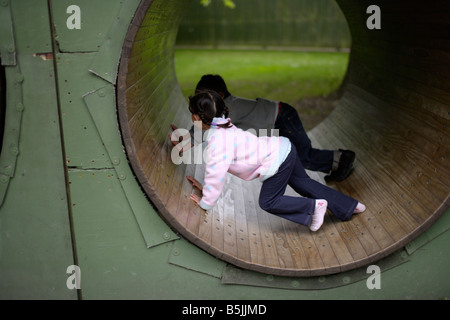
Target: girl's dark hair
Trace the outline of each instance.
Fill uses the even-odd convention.
[[[195,95],[189,97],[189,111],[193,114],[197,114],[205,125],[212,125],[212,121],[214,117],[221,117],[223,116],[228,117],[229,111],[220,95],[214,91],[200,91]],[[219,124],[216,126],[223,128],[227,128],[231,127],[230,121],[223,124]]]

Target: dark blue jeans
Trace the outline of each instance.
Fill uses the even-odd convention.
[[[297,155],[296,147],[292,145],[291,151],[286,159],[282,164],[276,174],[263,182],[259,198],[259,204],[262,209],[268,212],[303,225],[308,226],[311,222],[315,207],[315,199],[326,199],[328,202],[328,209],[338,218],[342,220],[349,220],[353,213],[357,205],[358,201],[310,178],[305,171]],[[287,185],[291,186],[295,191],[303,197],[294,197],[284,195]]]
[[[282,136],[287,137],[296,148],[300,159],[305,169],[327,173],[331,171],[333,163],[333,159],[334,151],[330,150],[324,150],[312,148],[311,142],[304,128],[297,112],[293,107],[286,103],[280,102],[280,112],[275,123],[275,129],[279,129],[279,135]]]

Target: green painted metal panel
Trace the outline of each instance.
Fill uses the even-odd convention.
[[[169,263],[175,265],[191,270],[206,274],[218,278],[222,278],[222,273],[226,263],[209,254],[197,247],[191,244],[183,239],[181,239],[173,242],[173,247],[169,259]]]
[[[124,153],[116,117],[115,88],[104,79],[107,74],[115,77],[118,61],[120,56],[123,39],[117,34],[124,36],[137,5],[136,1],[128,1],[120,5],[120,10],[111,10],[109,20],[110,24],[109,32],[114,41],[110,38],[103,41],[99,52],[78,52],[57,54],[57,62],[60,98],[66,153],[66,163],[69,168],[90,169],[115,169],[128,203],[138,222],[145,240],[146,246],[150,247],[178,238],[171,230],[159,217],[142,192],[134,177]],[[60,12],[62,4],[58,3],[52,10],[57,24],[59,19],[55,13]],[[83,19],[89,26],[94,21],[89,22],[89,16]],[[70,51],[81,50],[75,46]]]
[[[10,0],[12,9],[14,25],[15,40],[20,54],[31,54],[52,52],[52,42],[49,18],[48,11],[47,0],[34,0],[31,2],[28,0]]]
[[[98,54],[94,58],[90,67],[90,71],[109,82],[116,85],[116,81],[120,55],[125,37],[127,31],[131,20],[140,2],[139,0],[129,0],[123,3],[122,3],[119,11],[112,23],[108,31],[105,39],[100,46]]]
[[[96,89],[105,85],[105,81],[101,79],[89,72],[89,65],[96,53],[78,53],[76,54],[56,54],[57,65],[59,92],[61,107],[67,162],[68,167],[89,168],[111,168],[112,166],[87,108],[83,100],[83,96]]]
[[[67,0],[52,0],[51,5],[54,24],[56,34],[55,38],[58,44],[60,52],[94,52],[98,51],[104,41],[106,35],[120,8],[122,0],[79,0],[75,1]],[[80,29],[70,29],[67,25],[68,19],[70,24],[72,15],[75,13],[67,8],[72,5],[79,6],[79,17],[81,21]]]
[[[20,152],[20,136],[22,124],[22,116],[24,108],[23,97],[23,90],[22,86],[24,79],[24,77],[20,70],[19,66],[10,66],[5,69],[7,98],[5,116],[5,124],[4,128],[2,148],[0,156],[0,207],[4,199],[8,189],[10,180],[15,174],[17,158]]]
[[[109,84],[104,87],[98,89],[84,97],[84,99],[97,130],[106,149],[109,157],[109,161],[113,164],[115,171],[127,200],[135,216],[145,240],[148,248],[178,238],[176,234],[164,223],[150,204],[144,194],[137,182],[129,166],[121,141],[117,119],[115,111],[115,88]]]
[[[11,8],[9,0],[5,0],[0,3],[0,56],[2,65],[16,65],[16,52],[12,20],[11,17]]]
[[[2,1],[0,5],[10,4],[12,17],[17,65],[6,67],[7,87],[7,110],[5,139],[9,153],[0,155],[0,161],[3,171],[9,178],[9,185],[0,212],[0,299],[77,299],[77,292],[67,288],[67,267],[74,264],[64,166],[62,152],[54,69],[52,60],[45,60],[33,53],[52,52],[47,0],[35,0],[31,6],[29,1],[15,0],[13,1]],[[8,166],[12,140],[17,142],[15,166]],[[34,29],[38,35],[29,31]],[[4,171],[9,168],[9,172]]]
[[[77,293],[66,287],[67,267],[74,264],[68,209],[59,123],[54,83],[53,63],[31,55],[17,56],[23,78],[23,114],[19,145],[20,149],[14,175],[10,180],[8,190],[0,211],[0,299],[77,299]]]
[[[72,207],[77,246],[79,265],[81,269],[81,288],[84,299],[108,299],[157,298],[159,289],[157,284],[160,280],[161,270],[167,269],[167,259],[169,252],[169,247],[163,245],[148,249],[143,242],[139,226],[133,214],[116,173],[114,169],[92,170],[84,170],[72,169],[69,173],[69,177],[73,202]],[[157,266],[162,263],[163,268]],[[161,256],[158,252],[164,252]]]
[[[206,299],[295,300],[318,299],[447,299],[450,294],[450,283],[447,278],[442,278],[450,266],[445,254],[450,235],[448,231],[427,244],[410,256],[401,251],[380,262],[381,273],[380,277],[381,289],[368,289],[367,282],[370,275],[365,268],[340,274],[325,277],[305,278],[275,277],[257,273],[243,279],[248,282],[223,284],[216,271],[209,273],[208,269],[219,266],[215,258],[206,256],[194,261],[205,252],[195,252],[198,248],[183,240],[178,240],[149,249],[143,249],[137,230],[112,202],[102,198],[86,200],[94,207],[103,204],[104,209],[96,212],[96,218],[91,217],[93,212],[86,207],[77,209],[75,216],[85,222],[76,222],[77,234],[84,235],[76,240],[81,248],[80,263],[82,274],[82,290],[84,299]],[[97,185],[96,179],[101,179],[101,185],[108,178],[90,177],[76,177],[77,172],[72,172],[73,185],[78,189],[89,188],[88,184]],[[272,288],[253,283],[255,277],[260,278],[262,282],[273,283]],[[250,272],[227,266],[235,271],[245,274]],[[312,285],[311,282],[317,282],[317,287]]]
[[[427,243],[433,240],[433,239],[446,232],[450,229],[450,209],[448,209],[446,213],[436,222],[435,222],[431,228],[427,230],[418,237],[411,242],[404,247],[408,253],[408,254],[412,254],[423,246]]]
[[[297,290],[316,290],[331,289],[352,284],[367,279],[371,273],[367,274],[367,266],[359,268],[346,272],[326,276],[297,278],[293,277],[283,277],[263,274],[247,270],[243,270],[232,266],[227,266],[223,273],[222,280],[222,284],[233,285],[245,285],[259,287],[264,287]],[[408,261],[408,254],[402,249],[386,258],[376,262],[382,273],[386,271]]]

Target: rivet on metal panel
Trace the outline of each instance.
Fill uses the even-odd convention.
[[[175,257],[176,256],[180,255],[180,252],[178,248],[174,248],[172,251],[172,253]]]
[[[291,287],[296,288],[298,288],[300,285],[299,281],[294,280],[294,281],[291,282]]]
[[[8,0],[1,0],[0,3],[0,5],[4,7],[8,6],[9,2]]]
[[[99,90],[98,92],[98,96],[103,97],[105,97],[106,94],[104,90]]]
[[[163,235],[163,239],[167,240],[171,238],[169,237],[171,237],[169,233],[165,232]]]
[[[16,109],[18,112],[22,112],[24,110],[24,106],[23,103],[19,102],[16,104]]]
[[[272,282],[274,280],[274,276],[272,275],[268,275],[266,278],[266,279],[268,282]]]
[[[326,280],[327,279],[323,276],[321,276],[318,278],[318,282],[320,283],[324,283]]]
[[[24,79],[23,75],[19,73],[17,74],[16,74],[15,78],[15,82],[18,83],[22,83]]]
[[[19,151],[17,147],[13,145],[13,146],[10,147],[10,151],[12,155],[17,156],[19,153]]]
[[[7,183],[9,181],[9,177],[5,175],[0,175],[0,182],[3,183]]]
[[[118,176],[120,180],[125,180],[126,178],[126,174],[124,173],[119,173]]]
[[[112,161],[114,165],[119,165],[120,163],[120,159],[118,157],[114,157],[113,156]]]
[[[350,279],[351,281],[350,277],[346,276],[344,276],[342,280],[343,283],[346,284],[350,283]]]

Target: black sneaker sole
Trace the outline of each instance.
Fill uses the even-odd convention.
[[[329,175],[324,177],[326,182],[330,182],[335,180],[338,181],[342,181],[346,179],[353,171],[354,169],[353,164],[356,156],[354,152],[349,150],[345,150],[339,149],[342,153],[340,161],[339,160],[339,165],[338,170],[334,171]]]

